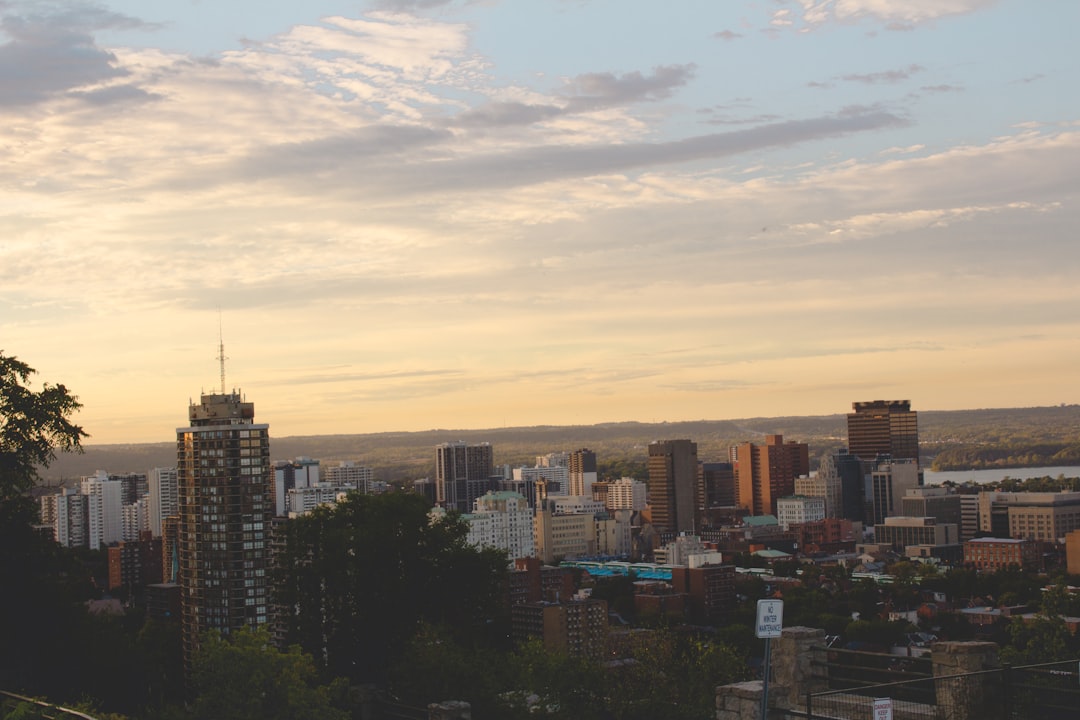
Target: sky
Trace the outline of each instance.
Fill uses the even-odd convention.
[[[185,0],[115,0],[98,4],[0,0],[0,350],[37,368],[36,382],[63,383],[80,398],[88,444],[170,441],[200,393],[220,391],[219,339],[224,341],[227,390],[241,390],[276,436],[834,414],[858,400],[909,399],[916,411],[1080,403],[1080,97],[1079,4],[1073,0],[707,0],[422,0],[269,2]]]

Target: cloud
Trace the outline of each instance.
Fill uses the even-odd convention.
[[[908,79],[913,75],[923,71],[924,68],[916,64],[912,64],[905,68],[874,73],[858,74],[849,74],[840,76],[840,79],[849,82],[856,82],[866,84],[894,84]]]
[[[939,84],[935,85],[921,86],[920,90],[925,92],[936,93],[953,93],[964,92],[965,88],[962,86],[954,84]]]
[[[745,37],[744,35],[730,30],[724,30],[713,33],[712,37],[716,39],[727,41],[731,41]]]
[[[240,163],[239,174],[225,173],[235,181],[269,177],[299,166],[331,172],[330,183],[367,196],[407,195],[473,191],[486,188],[508,188],[616,172],[624,172],[730,156],[748,152],[903,125],[906,120],[885,112],[861,113],[854,108],[840,115],[777,123],[725,133],[708,134],[668,142],[607,144],[596,146],[539,146],[485,153],[478,151],[455,158],[413,166],[388,153],[386,163],[377,165],[378,172],[373,174],[372,153],[378,154],[380,144],[362,141],[357,151],[351,150],[352,139],[346,138],[288,149],[281,157],[277,152],[263,153],[262,159]],[[423,143],[434,138],[427,133],[416,131]]]
[[[693,78],[696,68],[693,64],[655,67],[652,75],[644,75],[638,71],[617,75],[610,73],[589,73],[577,76],[566,83],[561,93],[569,97],[568,111],[577,112],[643,101],[656,101],[670,97],[675,89],[684,85]]]
[[[86,6],[75,5],[63,11],[50,14],[14,14],[11,7],[0,6],[0,31],[8,40],[0,46],[0,107],[10,108],[36,104],[74,89],[89,87],[124,77],[127,73],[117,65],[115,55],[96,46],[92,31],[110,28],[128,28],[145,26],[138,21],[122,15]]]
[[[801,30],[811,29],[830,23],[849,23],[870,22],[879,24],[888,30],[909,31],[918,26],[944,18],[973,13],[989,8],[996,4],[998,0],[786,0],[788,7],[772,12],[772,26],[797,27]]]
[[[415,12],[442,7],[453,4],[456,0],[374,0],[372,5],[375,9],[393,12]]]

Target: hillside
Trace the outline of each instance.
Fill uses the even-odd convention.
[[[688,438],[697,441],[699,458],[709,461],[725,461],[729,446],[744,440],[759,441],[764,435],[776,433],[810,444],[812,460],[845,444],[846,415],[838,415],[660,423],[619,422],[585,426],[543,426],[471,430],[453,430],[272,438],[272,458],[282,460],[304,455],[326,461],[355,460],[375,468],[377,477],[388,481],[407,480],[434,474],[433,447],[439,443],[458,440],[493,443],[496,464],[532,464],[535,456],[554,451],[588,447],[596,451],[601,463],[644,461],[650,440]],[[928,467],[937,455],[949,461],[940,467],[951,468],[967,463],[967,467],[1069,464],[1074,449],[1080,459],[1080,405],[1050,407],[919,412],[919,423],[924,462]],[[89,445],[83,455],[61,456],[44,475],[50,484],[103,470],[118,473],[175,465],[175,441],[149,444]]]

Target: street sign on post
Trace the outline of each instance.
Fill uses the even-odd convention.
[[[757,601],[756,638],[781,638],[783,622],[783,600],[769,599],[765,599]]]

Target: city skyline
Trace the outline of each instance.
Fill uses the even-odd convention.
[[[34,380],[66,384],[85,406],[75,419],[90,433],[89,444],[170,441],[179,406],[219,387],[218,333],[223,328],[228,386],[253,399],[278,436],[839,414],[861,399],[906,398],[921,411],[1078,403],[1073,357],[1080,349],[1077,227],[1080,185],[1080,101],[1071,90],[1080,62],[1068,35],[1080,19],[1077,3],[976,0],[689,1],[667,8],[629,0],[311,2],[301,6],[108,2],[11,2],[0,7],[0,152],[6,171],[0,194],[0,349],[39,370]]]

